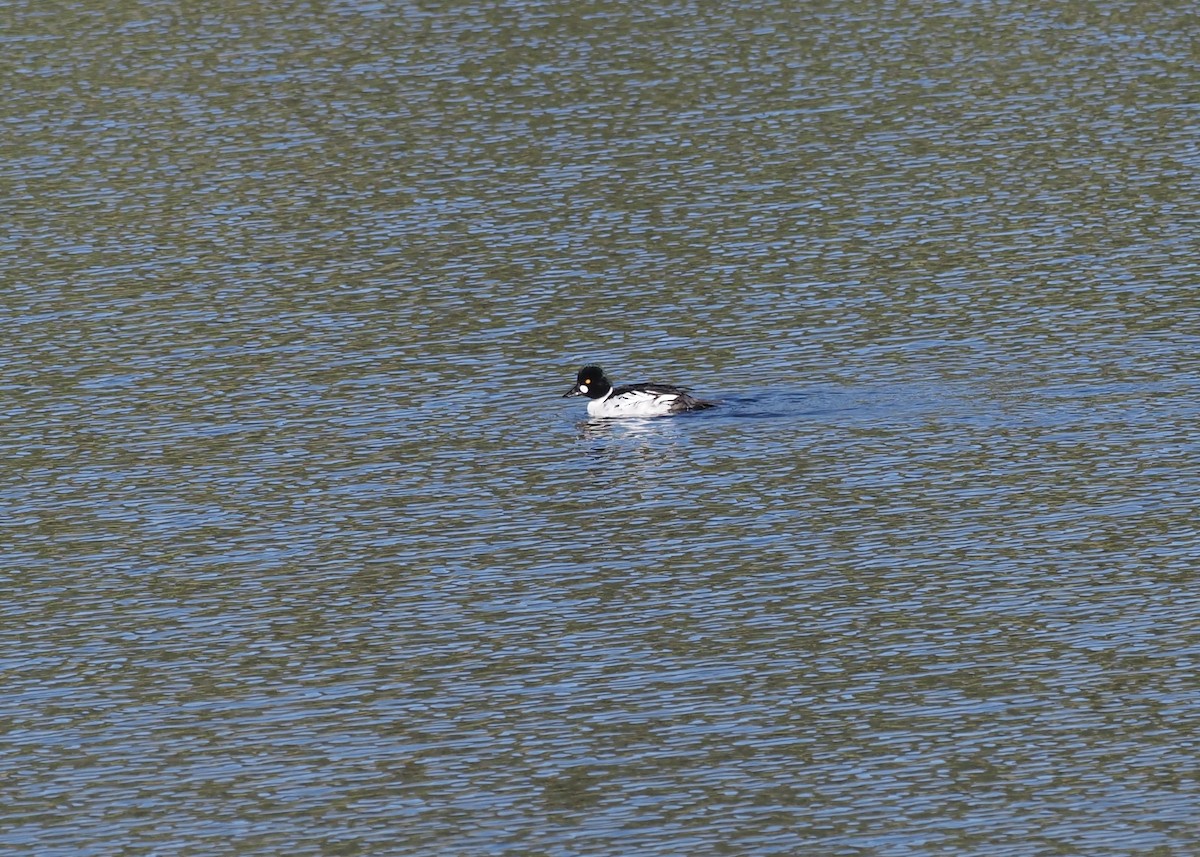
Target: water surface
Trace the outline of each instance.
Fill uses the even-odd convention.
[[[4,700],[0,704],[1,846],[15,854],[1174,854],[1197,848],[1197,526],[1200,397],[1194,19],[1191,11],[1115,4],[751,4],[725,11],[686,5],[283,3],[231,0],[194,10],[166,2],[11,4],[3,14],[9,105],[0,132],[4,432],[0,488]],[[681,418],[604,424],[561,397],[581,363],[597,361],[618,381],[677,382],[723,406]]]

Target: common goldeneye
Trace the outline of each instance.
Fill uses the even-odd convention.
[[[575,385],[563,397],[585,396],[589,398],[587,409],[590,416],[607,418],[624,417],[650,417],[711,408],[715,403],[696,399],[679,387],[654,383],[641,383],[614,388],[600,367],[588,364],[579,371]]]

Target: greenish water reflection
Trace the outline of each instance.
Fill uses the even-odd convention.
[[[4,211],[0,367],[7,421],[0,476],[0,568],[5,584],[5,848],[43,853],[847,853],[1184,853],[1196,845],[1194,767],[1198,415],[1193,20],[1183,7],[755,3],[728,10],[587,4],[437,5],[230,2],[193,9],[155,3],[12,5],[6,10],[7,118],[0,131]],[[557,394],[592,359],[619,381],[669,380],[724,401],[719,410],[679,420],[597,425]]]

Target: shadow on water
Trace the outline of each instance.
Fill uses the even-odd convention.
[[[712,411],[711,415],[734,419],[775,419],[819,417],[853,409],[852,399],[847,391],[827,390],[783,390],[773,389],[727,397],[721,401],[719,410]]]

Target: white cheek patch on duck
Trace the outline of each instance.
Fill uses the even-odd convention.
[[[579,392],[587,394],[589,388],[587,384],[580,384],[578,387]]]

